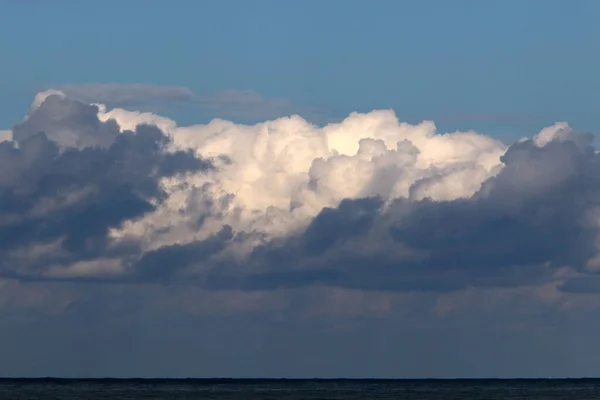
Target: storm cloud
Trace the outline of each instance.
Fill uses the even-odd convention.
[[[189,151],[165,151],[170,139],[155,126],[141,125],[134,131],[120,132],[118,124],[113,120],[103,122],[98,119],[96,107],[53,94],[44,99],[27,117],[24,121],[13,128],[14,142],[7,141],[0,143],[0,164],[3,172],[0,176],[0,250],[3,260],[0,270],[4,276],[22,277],[26,279],[67,275],[70,268],[82,275],[102,275],[122,271],[124,261],[136,255],[138,248],[134,240],[113,245],[108,236],[109,230],[154,210],[168,196],[161,184],[162,179],[183,174],[211,169],[210,163],[197,157]]]
[[[356,155],[314,159],[310,166],[303,196],[324,194],[325,206],[313,216],[295,226],[290,216],[306,207],[306,202],[291,199],[288,211],[272,207],[266,211],[271,216],[258,240],[256,230],[238,232],[239,241],[253,242],[241,263],[232,257],[211,262],[204,260],[198,274],[209,276],[202,282],[215,289],[269,290],[315,285],[323,285],[378,291],[452,291],[475,287],[516,287],[561,282],[557,273],[567,267],[575,274],[589,274],[597,253],[597,223],[594,215],[598,200],[598,156],[591,144],[592,136],[588,133],[574,131],[565,124],[558,124],[543,131],[530,140],[522,140],[505,149],[498,157],[498,164],[489,163],[487,176],[481,173],[486,168],[464,159],[453,164],[443,159],[424,168],[415,180],[420,156],[427,155],[403,138],[394,150],[386,149],[383,141],[370,138],[360,139]],[[340,201],[329,207],[326,202],[331,191],[343,192],[355,184],[354,198],[339,196]],[[336,174],[350,173],[345,182],[335,181],[319,193],[323,180],[314,177],[323,168],[322,176],[340,179]],[[289,234],[269,235],[268,230],[278,221],[295,227]],[[326,171],[327,166],[347,162],[346,171]],[[370,164],[369,176],[358,177],[366,157]],[[405,186],[405,196],[393,195],[394,186]],[[473,177],[483,177],[473,191]],[[261,217],[255,217],[254,224],[266,223]],[[432,142],[441,138],[436,134],[428,137]],[[413,181],[408,184],[401,181],[408,176]],[[230,246],[234,254],[237,247],[233,241]],[[476,153],[475,159],[489,160]],[[370,192],[376,196],[360,197]],[[456,142],[465,136],[457,135]]]
[[[499,174],[483,182],[482,188],[471,197],[446,201],[394,199],[384,206],[381,197],[342,201],[338,207],[323,209],[301,234],[280,244],[263,245],[253,252],[257,265],[270,265],[270,270],[237,280],[238,287],[260,289],[320,283],[357,289],[393,291],[443,291],[465,289],[469,287],[511,287],[543,284],[555,280],[554,275],[559,268],[568,266],[581,273],[588,273],[597,252],[597,222],[590,212],[597,208],[600,197],[600,157],[590,146],[579,146],[571,140],[551,141],[543,147],[536,146],[534,141],[528,140],[512,145],[501,159],[505,166]],[[579,279],[565,283],[566,290],[589,292],[596,282],[588,280],[584,289]]]
[[[438,133],[432,121],[414,125],[399,122],[391,110],[351,115],[340,123],[317,127],[295,115],[248,126],[217,119],[205,125],[179,127],[176,122],[157,115],[82,103],[57,90],[39,94],[26,118],[12,129],[12,141],[0,143],[0,250],[4,259],[0,269],[2,276],[25,280],[84,280],[88,281],[185,283],[211,290],[266,290],[318,286],[374,291],[443,293],[474,287],[515,287],[553,283],[569,291],[596,291],[594,284],[577,281],[594,275],[599,268],[600,157],[592,145],[592,135],[559,123],[509,146],[476,132]]]

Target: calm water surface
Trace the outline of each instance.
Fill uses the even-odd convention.
[[[30,380],[0,379],[0,399],[23,400],[67,399],[71,400],[120,399],[172,399],[176,400],[191,399],[256,400],[260,399],[285,400],[373,399],[450,400],[543,399],[596,400],[600,399],[600,380],[593,379],[577,380],[111,380],[78,380],[38,379]]]

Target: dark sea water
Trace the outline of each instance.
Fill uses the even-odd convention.
[[[179,380],[115,380],[111,379],[97,380],[28,379],[0,379],[0,399],[23,400],[67,399],[71,400],[114,399],[211,399],[252,400],[257,399],[288,400],[365,399],[457,400],[534,399],[596,400],[600,399],[600,380],[592,379],[568,380],[197,380],[193,379]]]

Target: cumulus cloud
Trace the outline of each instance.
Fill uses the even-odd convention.
[[[2,265],[2,275],[24,279],[77,279],[134,282],[182,282],[213,290],[269,290],[318,285],[354,290],[447,292],[472,287],[514,287],[528,285],[560,285],[566,291],[591,291],[572,280],[595,274],[600,264],[600,181],[600,160],[589,133],[577,132],[563,122],[544,129],[537,135],[510,145],[474,132],[438,133],[434,123],[426,121],[415,125],[400,122],[390,109],[352,114],[341,122],[318,127],[295,115],[249,125],[214,118],[209,124],[184,126],[159,115],[85,103],[57,91],[38,95],[27,117],[13,128],[14,142],[0,144],[0,162],[6,163],[0,175],[2,252],[6,261]],[[248,105],[258,101],[249,95]]]
[[[14,140],[19,143],[42,132],[53,142],[64,148],[76,148],[81,149],[94,146],[107,147],[113,143],[119,133],[119,128],[115,121],[102,122],[97,118],[98,107],[69,99],[63,94],[59,92],[49,92],[37,95],[32,105],[30,113],[23,122],[14,126],[12,130]]]
[[[161,179],[211,168],[209,162],[199,158],[189,151],[166,151],[170,139],[155,126],[140,125],[133,131],[121,132],[115,121],[100,122],[97,115],[98,108],[52,93],[37,105],[24,121],[13,128],[14,142],[0,142],[0,160],[2,172],[0,177],[0,250],[3,259],[1,269],[4,276],[45,277],[77,275],[86,276],[99,276],[123,272],[123,261],[135,254],[136,241],[112,243],[108,235],[110,229],[119,226],[125,221],[140,217],[158,207],[168,195],[161,185]]]
[[[542,145],[540,140],[547,131],[531,140],[513,144],[501,158],[503,166],[500,172],[482,182],[481,187],[470,196],[439,201],[432,197],[411,200],[411,196],[395,198],[386,206],[379,198],[344,200],[339,206],[322,210],[301,234],[277,244],[261,245],[254,253],[257,264],[270,266],[269,270],[229,281],[229,285],[250,288],[275,287],[316,283],[375,290],[456,290],[470,287],[511,286],[542,284],[558,279],[557,274],[565,265],[582,274],[595,268],[598,250],[597,207],[600,191],[598,155],[582,138],[592,139],[587,135],[571,131],[572,140],[564,140],[566,125],[559,124],[554,130],[562,135]],[[572,291],[582,286],[568,280],[564,287]]]

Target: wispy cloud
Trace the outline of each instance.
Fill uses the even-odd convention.
[[[85,83],[81,84],[75,84],[53,85],[52,88],[60,90],[72,98],[85,102],[91,102],[104,103],[112,105],[125,105],[129,104],[134,105],[152,102],[169,101],[182,101],[186,102],[193,101],[194,95],[190,89],[182,86],[177,86],[146,84],[99,83]]]
[[[251,90],[241,90],[229,89],[197,97],[196,102],[202,108],[218,116],[225,117],[257,118],[266,119],[275,118],[287,114],[294,113],[294,108],[288,100],[280,98],[265,98],[258,92]]]
[[[208,117],[250,120],[258,120],[271,119],[294,114],[298,114],[316,123],[330,122],[313,108],[305,106],[295,106],[288,99],[280,98],[269,98],[256,91],[247,89],[227,89],[206,93],[197,94],[187,87],[177,86],[148,84],[98,83],[85,83],[81,84],[65,84],[47,85],[47,88],[61,91],[71,98],[86,103],[98,103],[105,104],[111,107],[132,107],[155,111],[178,108],[189,108],[202,110]]]
[[[543,118],[541,115],[520,113],[506,113],[484,112],[480,112],[478,113],[449,113],[436,115],[432,117],[437,121],[449,123],[462,123],[485,122],[493,122],[512,123],[525,122],[538,121]]]

